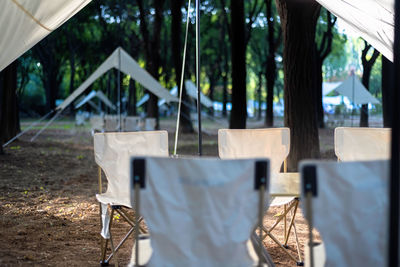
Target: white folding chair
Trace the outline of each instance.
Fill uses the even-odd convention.
[[[98,132],[103,132],[104,130],[104,120],[103,116],[93,115],[95,116],[91,116],[89,121],[90,121],[91,128],[93,133]]]
[[[337,127],[335,131],[334,141],[335,145],[335,153],[339,161],[358,161],[367,160],[390,159],[391,128],[367,128]]]
[[[243,158],[266,157],[270,159],[271,165],[271,175],[272,179],[279,173],[283,163],[284,172],[286,172],[286,159],[289,153],[290,147],[290,132],[289,128],[270,128],[266,129],[220,129],[218,132],[218,141],[219,157],[222,159],[236,159]],[[298,198],[292,197],[273,197],[270,206],[283,206],[284,210],[278,217],[275,223],[268,230],[265,226],[263,229],[268,236],[279,246],[285,251],[285,253],[299,265],[303,264],[296,231],[295,220],[297,209],[299,203]],[[293,227],[295,236],[298,259],[287,251],[288,240]],[[284,240],[282,243],[271,233],[282,220],[284,224]],[[287,223],[287,214],[292,211],[292,217],[288,228]]]
[[[258,225],[262,224],[262,216],[268,204],[268,159],[222,160],[215,158],[165,158],[147,157],[145,158],[134,158],[132,162],[132,198],[138,218],[142,214],[149,228],[151,240],[152,256],[146,266],[202,267],[237,266],[253,266],[253,261],[250,256],[247,247],[247,242],[257,223],[258,217]],[[135,255],[135,266],[139,266],[140,245],[139,238],[136,238]]]
[[[389,161],[339,162],[306,161],[300,164],[302,188],[302,210],[309,224],[309,245],[313,244],[312,230],[314,225],[321,235],[325,249],[325,264],[318,266],[386,266],[387,246],[388,201],[389,179]],[[319,260],[312,247],[309,250],[310,266],[314,267]]]
[[[113,115],[106,115],[104,118],[104,128],[106,132],[114,132],[118,130],[119,124],[119,116]]]
[[[141,129],[141,120],[139,116],[127,116],[123,118],[123,128],[122,126],[123,131],[127,132],[136,131],[140,131]]]
[[[129,174],[130,166],[130,158],[137,155],[146,156],[161,156],[168,157],[168,133],[165,131],[148,131],[146,132],[112,133],[98,133],[94,135],[94,146],[95,160],[99,167],[99,193],[96,197],[100,204],[100,215],[102,219],[101,244],[101,264],[107,265],[113,256],[118,264],[116,253],[121,246],[133,232],[134,222],[127,213],[127,210],[131,209],[130,188],[130,178]],[[112,238],[111,229],[115,212],[117,213],[132,226],[117,246],[115,246]],[[103,170],[107,179],[107,190],[103,193],[102,186],[101,171]],[[110,244],[112,253],[107,256],[107,251],[108,241]],[[111,213],[108,212],[109,208],[111,208]]]

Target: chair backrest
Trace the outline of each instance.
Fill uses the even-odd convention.
[[[165,131],[149,131],[145,132],[132,132],[126,133],[122,132],[108,133],[96,133],[94,136],[94,150],[96,163],[101,167],[105,174],[108,182],[107,190],[104,197],[110,197],[110,201],[117,205],[122,205],[130,207],[130,174],[130,158],[133,156],[161,156],[168,157],[168,133]]]
[[[390,152],[391,130],[390,128],[367,128],[339,127],[335,129],[335,135],[334,139],[335,145],[335,153],[340,161],[360,161],[369,160],[390,159]]]
[[[302,186],[302,209],[306,218],[309,211],[304,191],[304,184],[306,177],[310,178],[310,173],[304,173],[306,167],[315,169],[315,181],[316,194],[311,200],[311,209],[313,224],[321,235],[326,251],[326,262],[324,266],[386,266],[385,260],[387,255],[388,200],[389,168],[389,161],[340,162],[333,162],[309,161],[300,163]]]
[[[94,129],[99,130],[103,130],[104,126],[104,118],[101,116],[93,115],[95,116],[91,116],[90,119],[91,128]]]
[[[119,118],[119,116],[113,115],[106,115],[104,119],[104,127],[105,131],[110,132],[114,132],[118,130]]]
[[[259,191],[255,190],[255,168],[256,160],[252,159],[240,160],[222,160],[215,158],[145,158],[145,188],[141,190],[140,211],[149,226],[153,254],[147,266],[200,266],[252,266],[253,262],[249,255],[246,244],[257,222],[259,199]],[[265,191],[265,208],[268,203],[268,191]]]
[[[265,157],[270,159],[270,163],[271,173],[275,173],[279,172],[283,161],[287,158],[290,148],[290,132],[289,128],[269,128],[267,129],[220,129],[218,132],[218,143],[219,157],[222,159],[235,159],[244,158]]]
[[[131,131],[139,131],[141,127],[140,122],[141,120],[139,116],[128,116],[123,119],[123,130],[128,132]]]

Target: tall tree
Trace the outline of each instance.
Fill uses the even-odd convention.
[[[372,48],[372,46],[365,41],[364,42],[364,49],[363,49],[361,57],[363,68],[362,83],[367,90],[369,90],[369,82],[373,65],[380,54],[376,49]],[[363,104],[361,108],[360,121],[360,127],[368,127],[368,104]],[[367,58],[368,52],[371,48],[374,50],[372,55],[369,60]]]
[[[146,58],[146,68],[153,77],[157,80],[159,79],[159,68],[161,63],[160,52],[161,29],[162,25],[163,17],[163,9],[165,0],[153,0],[154,10],[154,16],[152,25],[149,27],[149,18],[150,10],[143,5],[143,0],[138,0],[137,3],[139,8],[140,14],[140,29],[143,40]],[[159,120],[158,101],[158,97],[150,92],[149,93],[150,97],[147,104],[147,116],[151,118],[156,118],[156,128],[159,128]],[[152,34],[150,35],[150,27],[152,30]]]
[[[277,49],[280,43],[281,37],[282,35],[280,30],[276,37],[275,30],[275,25],[276,17],[273,11],[272,0],[265,0],[266,6],[266,13],[268,29],[268,53],[265,72],[266,81],[267,85],[266,108],[266,114],[265,123],[267,127],[272,127],[274,123],[273,118],[273,103],[274,89],[277,72],[275,57]]]
[[[16,92],[17,88],[17,61],[14,61],[0,73],[0,153],[3,153],[2,145],[10,139],[17,135],[20,132],[19,115]]]
[[[171,24],[172,42],[172,53],[175,71],[175,77],[176,83],[179,89],[182,71],[182,55],[181,42],[182,12],[181,10],[183,2],[182,0],[175,0],[171,2],[171,10],[172,20]],[[182,101],[180,119],[182,132],[187,133],[193,133],[194,131],[191,119],[190,118],[190,107],[188,107],[189,100],[186,92],[185,83],[183,83],[182,92]]]
[[[393,116],[394,94],[393,90],[394,86],[393,84],[394,78],[394,64],[389,60],[386,57],[382,56],[382,66],[381,70],[382,74],[382,97],[383,119],[383,123],[384,127],[389,127],[390,129],[393,125]]]
[[[64,54],[60,51],[63,51],[64,43],[64,36],[60,28],[57,32],[50,35],[36,45],[35,45],[33,49],[33,53],[39,60],[41,64],[42,70],[42,75],[41,77],[46,97],[46,108],[47,112],[55,108],[55,101],[59,96],[59,92],[62,79],[63,73],[62,67],[64,62]]]
[[[333,32],[334,24],[336,23],[337,17],[331,15],[331,13],[326,9],[326,29],[322,35],[322,39],[318,45],[317,40],[315,46],[316,48],[316,83],[315,100],[315,104],[317,107],[318,124],[320,128],[325,128],[324,119],[324,112],[322,99],[323,97],[322,92],[322,88],[323,76],[322,69],[323,63],[327,56],[328,56],[332,49]]]
[[[246,128],[247,107],[246,86],[246,61],[245,57],[246,51],[245,26],[244,9],[244,0],[230,0],[230,9],[231,21],[230,25],[231,47],[231,52],[232,70],[231,74],[232,80],[232,107],[229,125],[231,129],[237,128],[242,129]]]
[[[315,37],[316,24],[320,9],[320,5],[315,0],[275,0],[280,17],[284,43],[283,57],[284,69],[284,78],[285,126],[290,128],[290,138],[291,142],[290,151],[288,159],[288,167],[289,171],[296,171],[298,163],[301,159],[319,157],[319,143],[316,107],[313,104],[313,97],[315,88],[315,84],[314,80],[315,74]]]

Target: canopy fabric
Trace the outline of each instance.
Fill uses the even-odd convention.
[[[92,0],[5,0],[0,1],[0,2],[0,31],[1,35],[0,44],[0,71],[2,70],[20,56],[49,34],[60,26],[84,7]]]
[[[118,69],[126,74],[131,76],[131,78],[135,80],[148,90],[159,97],[164,99],[168,102],[174,101],[176,102],[179,100],[173,96],[160,84],[145,70],[126,52],[120,47],[118,47],[97,69],[97,70],[90,75],[88,79],[84,82],[68,97],[55,109],[59,110],[63,110],[73,101],[87,89],[92,83],[109,70],[113,68]]]
[[[92,91],[85,97],[75,105],[75,109],[77,109],[89,102],[90,104],[90,100],[96,97],[97,97],[106,105],[110,108],[114,110],[116,110],[115,106],[114,106],[108,98],[100,91]]]
[[[331,92],[342,83],[340,82],[323,82],[322,85],[323,96],[325,96],[329,94]]]
[[[185,83],[186,93],[191,97],[197,100],[197,90],[196,86],[192,81],[188,80],[186,80]],[[213,106],[213,102],[206,96],[201,92],[200,93],[201,97],[200,98],[201,105],[202,104],[208,108],[214,107]]]
[[[369,103],[374,104],[379,104],[380,102],[376,98],[372,96],[355,75],[351,75],[337,87],[335,89],[338,93],[345,96],[349,98],[352,103],[357,105],[361,104],[365,104]]]
[[[344,22],[344,25],[355,31],[365,40],[369,43],[387,58],[393,62],[394,25],[394,0],[316,0],[324,7]]]

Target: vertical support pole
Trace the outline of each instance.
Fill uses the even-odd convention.
[[[201,93],[200,82],[200,13],[199,4],[200,0],[196,0],[196,76],[197,98],[197,102],[198,124],[198,152],[199,156],[202,156],[202,138],[201,119],[201,96],[200,91]]]
[[[394,95],[393,118],[392,139],[391,148],[390,180],[390,195],[389,220],[388,261],[388,266],[399,266],[399,257],[398,253],[399,249],[399,227],[400,189],[399,160],[400,162],[399,149],[400,144],[399,140],[400,130],[399,131],[400,123],[399,109],[400,99],[400,81],[397,77],[400,72],[400,53],[399,49],[400,45],[400,0],[395,0],[395,32],[393,50],[395,75],[393,75],[394,82],[393,83],[395,87],[393,91]]]
[[[121,87],[120,80],[121,56],[121,49],[119,46],[118,51],[118,76],[117,74],[118,82],[117,80],[118,88],[118,116],[119,120],[118,127],[118,131],[121,132],[122,123],[121,108]]]
[[[255,190],[259,190],[259,204],[258,217],[259,239],[259,243],[260,241],[258,255],[259,259],[258,266],[261,267],[263,266],[262,257],[263,253],[263,235],[262,237],[263,229],[264,206],[265,201],[264,197],[265,192],[268,188],[269,180],[269,163],[266,159],[262,161],[255,161]]]

